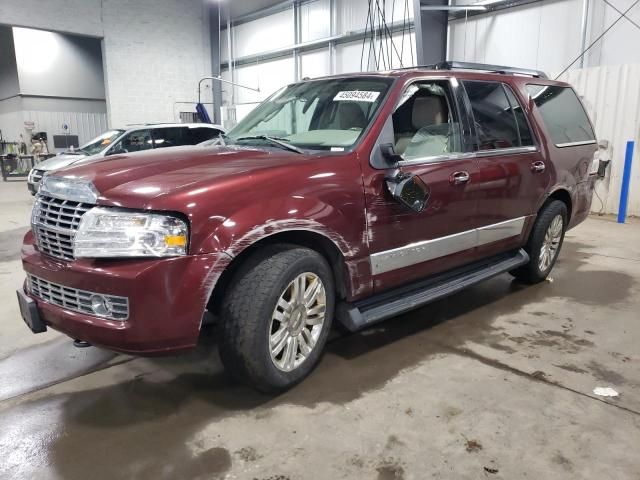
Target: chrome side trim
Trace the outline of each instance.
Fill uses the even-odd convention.
[[[444,161],[468,159],[479,158],[494,156],[513,155],[518,154],[531,153],[539,151],[537,147],[533,146],[529,146],[527,147],[517,147],[500,149],[486,150],[464,153],[454,153],[443,155],[421,157],[408,160],[403,160],[398,162],[398,166],[411,166]]]
[[[372,274],[376,275],[397,269],[406,267],[449,255],[480,246],[519,235],[523,230],[526,217],[520,217],[514,219],[434,239],[417,242],[405,246],[376,253],[370,255]]]
[[[525,217],[520,217],[518,218],[482,227],[477,229],[478,233],[478,237],[476,246],[480,246],[515,236],[519,235],[523,230],[525,221]]]
[[[564,143],[556,144],[554,145],[559,148],[571,147],[587,145],[596,144],[596,140],[590,140],[586,141],[568,142]]]
[[[403,160],[398,162],[398,166],[407,166],[418,165],[427,163],[431,163],[443,161],[456,160],[467,159],[471,159],[475,158],[475,154],[471,153],[452,153],[450,154],[413,158],[409,160]]]
[[[484,150],[480,150],[475,153],[476,157],[498,156],[505,155],[510,155],[519,154],[530,153],[538,151],[538,148],[534,146],[527,146],[525,147],[515,147],[499,149]]]

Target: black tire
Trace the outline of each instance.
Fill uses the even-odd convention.
[[[264,248],[245,262],[234,276],[222,305],[221,322],[220,356],[227,371],[238,380],[261,391],[271,393],[286,390],[303,380],[316,366],[322,354],[331,326],[335,303],[335,288],[332,270],[323,256],[311,249],[290,245],[273,245]],[[324,321],[314,347],[302,363],[289,372],[277,367],[270,350],[270,336],[272,332],[272,318],[277,302],[293,280],[303,273],[312,273],[320,279],[324,287],[326,307]]]
[[[543,206],[536,219],[527,243],[524,248],[530,257],[529,263],[517,269],[510,272],[514,277],[523,282],[533,284],[541,282],[545,280],[554,266],[562,246],[568,222],[567,207],[562,201],[555,200],[551,200]],[[562,230],[558,246],[546,268],[541,268],[540,261],[546,234],[551,224],[558,215],[562,218]]]

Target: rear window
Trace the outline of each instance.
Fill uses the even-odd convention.
[[[569,87],[533,85],[527,85],[527,89],[530,96],[539,110],[549,134],[554,144],[560,147],[595,142],[595,135],[587,115],[582,105],[573,89]]]
[[[188,129],[187,136],[188,134],[189,144],[195,145],[210,139],[220,136],[221,131],[213,128],[203,127],[193,127]]]
[[[527,147],[533,146],[533,139],[521,106],[509,88],[501,83],[478,81],[463,81],[471,105],[478,141],[478,150],[495,150],[508,148]]]
[[[219,136],[221,132],[217,129],[205,127],[167,127],[165,128],[157,128],[153,130],[154,144],[154,148],[160,148],[176,146],[195,145],[211,138]]]

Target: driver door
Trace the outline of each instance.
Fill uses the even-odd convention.
[[[429,194],[425,208],[418,213],[402,205],[393,198],[387,189],[385,177],[397,173],[390,169],[371,169],[369,176],[365,179],[369,244],[374,287],[377,292],[456,267],[474,260],[477,201],[474,191],[480,174],[473,154],[468,117],[459,108],[465,100],[456,81],[451,79],[425,79],[410,83],[406,88],[382,136],[387,136],[381,143],[391,140],[402,159],[399,164],[399,171],[418,176],[428,186]]]

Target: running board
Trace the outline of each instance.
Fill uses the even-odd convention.
[[[493,257],[440,274],[407,286],[402,287],[378,294],[359,302],[351,303],[344,302],[339,304],[336,312],[337,318],[348,330],[354,332],[389,318],[411,310],[453,294],[473,285],[529,263],[529,255],[521,248],[517,251]]]

